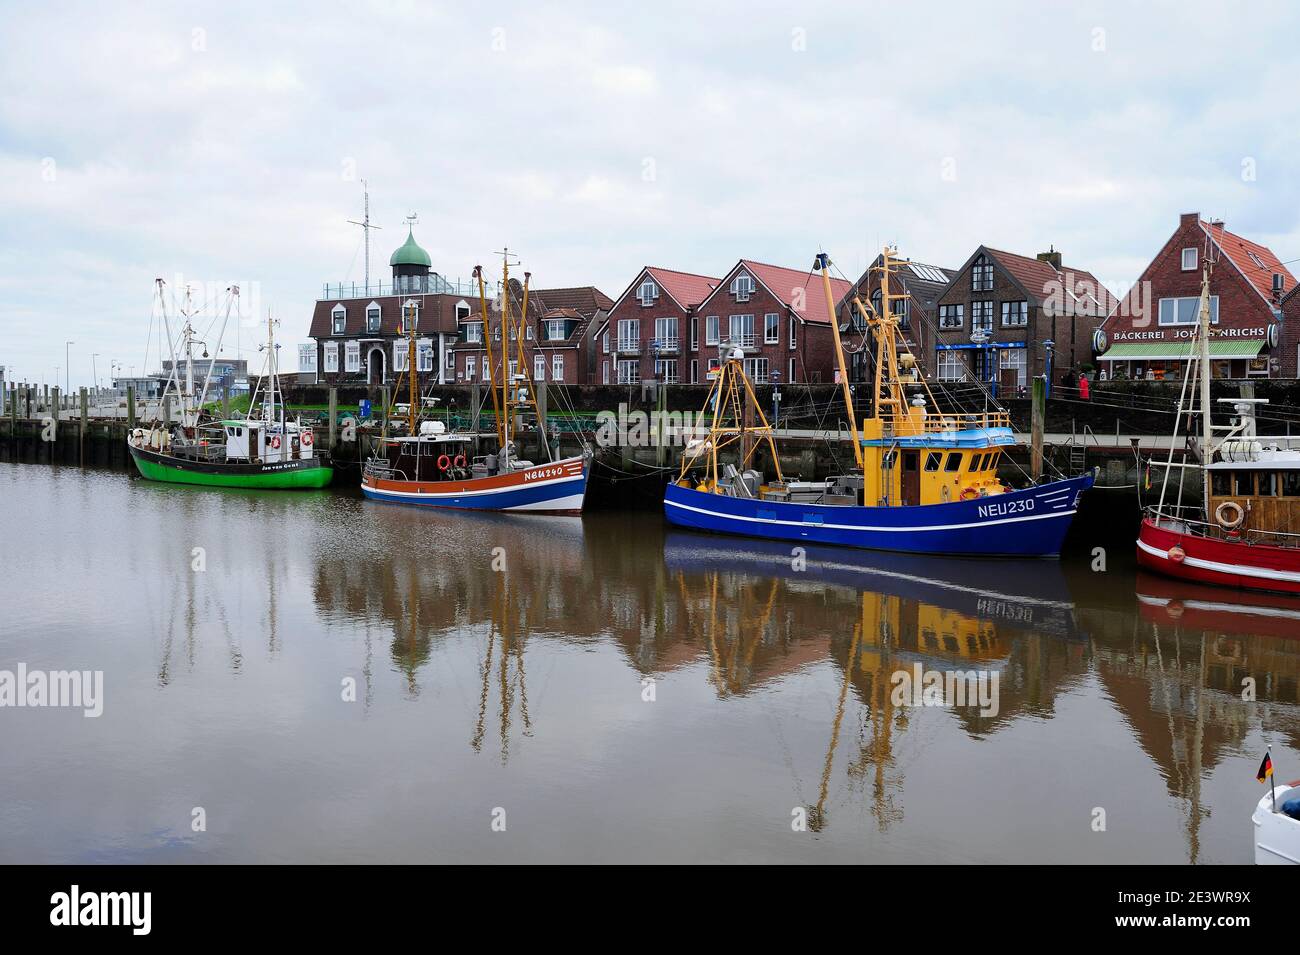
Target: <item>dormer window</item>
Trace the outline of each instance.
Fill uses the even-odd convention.
[[[407,321],[410,320],[412,329],[418,329],[419,319],[419,304],[414,300],[407,300],[403,305],[398,330],[398,334],[406,334],[408,330]]]
[[[463,321],[469,318],[471,314],[471,307],[466,301],[462,300],[455,305],[455,313],[457,321]]]
[[[547,323],[547,339],[553,341],[564,340],[566,336],[565,331],[565,322],[562,320],[549,320]]]
[[[741,273],[733,281],[731,288],[737,302],[743,302],[748,301],[751,294],[753,292],[754,286],[752,277],[745,273]]]
[[[481,343],[483,339],[483,326],[481,322],[471,322],[466,324],[466,341],[469,343]],[[472,378],[472,374],[468,377]]]
[[[1181,253],[1181,267],[1182,271],[1195,271],[1198,266],[1198,250],[1194,247],[1184,248]]]
[[[344,335],[346,326],[346,308],[339,303],[331,310],[332,326],[332,334],[337,335]]]
[[[972,269],[972,291],[991,291],[993,287],[993,266],[987,255],[982,254],[976,259]]]
[[[379,332],[381,324],[381,310],[379,304],[373,301],[367,306],[366,313],[366,329],[368,333],[375,333]]]
[[[637,296],[643,307],[651,306],[660,294],[656,283],[651,279],[647,278],[641,285],[638,291]]]

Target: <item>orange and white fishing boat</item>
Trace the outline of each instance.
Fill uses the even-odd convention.
[[[384,439],[363,468],[362,491],[367,498],[378,501],[445,508],[577,514],[583,509],[591,456],[589,448],[576,456],[560,458],[547,433],[524,355],[524,324],[528,306],[528,278],[526,272],[518,323],[514,321],[508,255],[504,255],[500,363],[494,362],[490,335],[484,335],[496,426],[495,451],[476,456],[477,434],[450,431],[443,421],[418,421],[419,397],[416,382],[416,320],[413,312],[404,324],[408,337],[409,391],[406,434]],[[540,463],[520,458],[514,442],[521,422],[531,417],[534,435],[547,460]],[[485,331],[488,327],[487,300],[481,266],[475,268]],[[513,362],[508,355],[512,340],[518,353]],[[512,375],[506,370],[513,363],[520,371]]]

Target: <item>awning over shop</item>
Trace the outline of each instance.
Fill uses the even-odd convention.
[[[1140,343],[1117,343],[1097,358],[1101,361],[1124,360],[1148,361],[1155,360],[1187,360],[1194,345],[1190,342],[1144,342]],[[1219,340],[1210,342],[1210,359],[1239,359],[1256,357],[1266,345],[1265,339],[1240,339],[1236,340]]]

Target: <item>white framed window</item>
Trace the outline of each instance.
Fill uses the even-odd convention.
[[[738,345],[742,347],[752,347],[755,343],[754,314],[729,315],[729,342],[733,345]]]
[[[621,353],[640,352],[640,319],[625,319],[618,322],[617,352]]]
[[[699,342],[698,316],[692,316],[689,321],[690,337],[690,349],[694,351],[698,350]]]
[[[676,359],[660,359],[655,361],[655,376],[666,384],[674,384],[678,383],[678,363]]]
[[[492,337],[494,342],[500,342],[501,338],[501,328],[499,324],[493,327],[493,333]]]
[[[788,364],[787,381],[792,383],[795,380],[796,358],[789,358]]]
[[[381,309],[378,303],[372,301],[366,308],[366,329],[368,333],[376,333],[380,331],[381,325]]]
[[[477,362],[476,357],[472,355],[466,357],[465,364],[465,376],[467,381],[471,381],[475,378]]]
[[[534,340],[534,330],[532,325],[525,325],[525,338],[528,342]]]
[[[471,311],[470,305],[466,301],[462,300],[455,305],[455,314],[458,322],[469,318]]]
[[[410,322],[412,328],[418,329],[419,323],[419,303],[414,300],[407,300],[402,306],[398,329],[400,335],[407,332],[407,322]]]
[[[691,384],[698,384],[698,362],[695,360],[690,360],[689,380]]]
[[[659,296],[659,291],[656,283],[651,278],[646,278],[642,283],[638,290],[637,297],[643,307],[652,306]]]
[[[959,351],[952,349],[940,349],[938,353],[938,378],[942,381],[959,381],[965,378],[965,366]]]
[[[706,317],[705,343],[710,346],[720,344],[720,320],[717,315]]]
[[[535,381],[544,381],[546,376],[546,359],[544,355],[537,353],[534,357],[534,363],[533,376]]]
[[[714,357],[708,359],[707,370],[706,376],[709,380],[713,380],[717,375],[721,366],[721,359]]]
[[[609,342],[610,342],[608,329],[602,334],[602,350],[603,354],[609,354],[610,348]]]
[[[331,312],[332,326],[332,334],[337,335],[344,335],[346,326],[346,308],[340,303],[333,307]]]
[[[455,366],[455,353],[449,349],[445,354],[445,367],[449,370],[453,370]],[[432,368],[433,360],[431,355],[430,360],[430,371]],[[432,344],[430,341],[430,346],[432,349]]]
[[[303,344],[299,345],[299,350],[298,369],[300,373],[315,373],[317,370],[317,349],[315,343],[311,344]]]
[[[563,340],[567,337],[565,331],[566,322],[563,320],[548,320],[546,328],[547,334],[547,339],[551,341],[558,341]]]
[[[769,374],[768,371],[769,363],[767,358],[761,357],[744,359],[744,370],[746,375],[752,382],[759,383],[764,383],[768,381]]]
[[[640,362],[636,359],[629,360],[619,360],[617,366],[617,372],[618,384],[636,384],[640,382]]]
[[[1022,388],[1027,386],[1027,360],[1026,349],[1018,348],[1003,348],[1000,353],[999,366],[1004,371],[1014,371],[1016,375],[1016,388]]]
[[[396,341],[393,345],[393,371],[399,373],[404,372],[408,370],[408,345],[406,341]]]
[[[1006,327],[1022,327],[1027,326],[1028,314],[1028,305],[1026,301],[1001,302],[1001,326]]]
[[[1198,266],[1198,250],[1196,247],[1182,248],[1181,255],[1181,267],[1182,271],[1195,271]]]
[[[518,363],[518,359],[510,359],[508,367],[508,375],[512,381],[519,372]]]
[[[982,331],[988,334],[992,332],[993,324],[993,300],[972,302],[972,312],[971,316],[972,322],[971,329],[972,333]]]
[[[360,371],[360,349],[359,342],[353,341],[349,341],[345,343],[344,367],[345,372],[353,373]]]
[[[610,362],[607,360],[602,360],[602,384],[608,385],[610,382]]]
[[[1158,308],[1158,325],[1163,326],[1173,326],[1194,325],[1198,322],[1200,300],[1198,295],[1192,297],[1160,298]],[[1211,324],[1219,324],[1218,295],[1210,296]]]
[[[678,320],[674,317],[664,317],[655,319],[655,339],[660,348],[676,350],[679,346],[678,333]]]
[[[789,349],[794,351],[797,347],[797,334],[798,322],[792,314],[789,320]]]
[[[466,341],[469,343],[481,343],[483,339],[483,326],[482,322],[471,322],[466,324]]]
[[[941,305],[939,309],[939,329],[961,329],[964,324],[964,304],[953,304],[951,305]]]
[[[731,285],[730,289],[738,303],[748,301],[754,289],[754,283],[752,277],[746,273],[742,272],[736,276]]]
[[[339,363],[338,342],[326,342],[324,345],[324,371],[328,373],[336,373],[339,369]]]
[[[561,354],[552,355],[552,381],[564,381],[564,356]]]
[[[779,342],[779,330],[780,318],[779,313],[766,313],[764,317],[764,342],[767,344],[775,344]]]
[[[981,254],[975,261],[971,269],[972,280],[971,291],[991,291],[993,287],[993,264],[987,255]]]

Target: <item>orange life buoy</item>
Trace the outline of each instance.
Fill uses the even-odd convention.
[[[464,454],[458,454],[454,460],[455,467],[460,468],[466,467],[467,459]]]
[[[279,436],[272,436],[270,444],[273,449],[279,449],[281,446],[281,440]]]
[[[1185,559],[1185,552],[1182,547],[1178,545],[1173,545],[1168,551],[1167,557],[1173,562],[1180,563]]]
[[[304,447],[311,447],[313,443],[313,437],[312,432],[308,431],[303,433],[301,436],[301,442]]]
[[[449,467],[451,463],[451,459],[448,455],[444,454],[438,458],[437,463],[439,470],[446,471]]]

